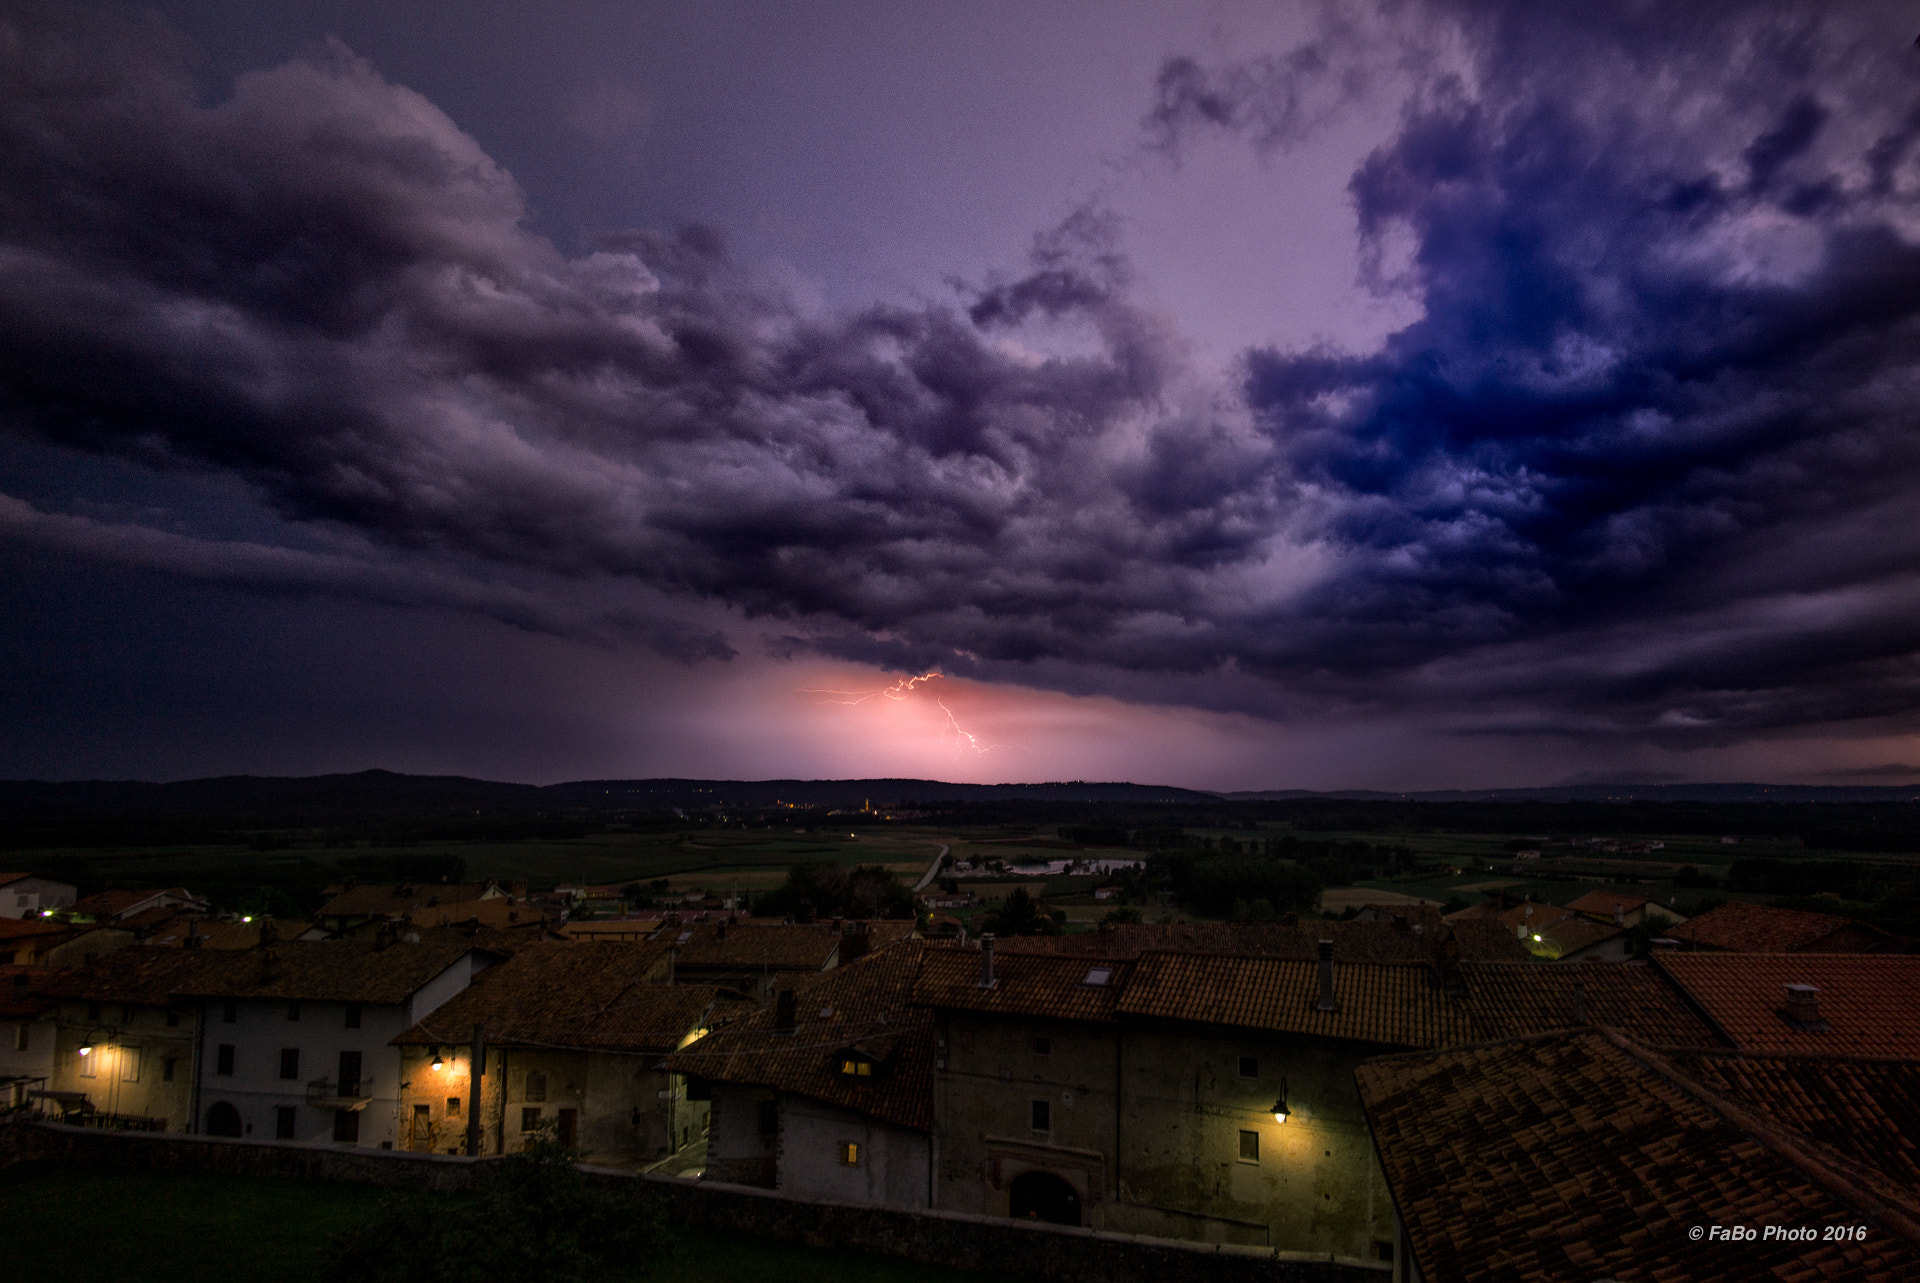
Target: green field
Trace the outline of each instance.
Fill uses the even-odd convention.
[[[324,1269],[328,1240],[378,1213],[384,1195],[371,1187],[292,1180],[98,1173],[21,1167],[0,1171],[0,1206],[7,1207],[10,1222],[3,1259],[7,1277],[99,1283],[221,1280],[225,1283],[340,1283]],[[809,1249],[736,1234],[680,1229],[675,1252],[641,1277],[684,1283],[753,1283],[774,1278],[786,1283],[995,1283],[1009,1277],[933,1267],[868,1254]],[[481,1244],[474,1277],[487,1277]]]

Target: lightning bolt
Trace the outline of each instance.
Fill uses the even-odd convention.
[[[820,697],[819,702],[854,706],[879,698],[900,701],[906,700],[917,687],[942,677],[939,672],[928,672],[915,676],[904,678],[884,688],[862,691],[802,688],[800,692]],[[956,746],[970,749],[977,754],[984,754],[1002,746],[994,744],[982,744],[978,737],[961,726],[951,709],[936,695],[935,702],[946,717],[948,726],[954,734]]]

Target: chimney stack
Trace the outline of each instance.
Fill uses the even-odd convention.
[[[1319,972],[1319,995],[1316,1005],[1316,1011],[1333,1012],[1340,1010],[1334,991],[1333,952],[1333,940],[1321,938],[1318,942]]]
[[[978,988],[992,988],[996,983],[993,971],[993,961],[995,937],[994,933],[988,932],[981,935],[981,945],[982,957],[980,978]]]
[[[1583,982],[1577,979],[1574,984],[1573,996],[1575,1024],[1585,1026],[1588,1022],[1588,1014],[1587,1001]]]
[[[843,964],[864,957],[870,950],[870,937],[868,924],[864,921],[848,923],[848,928],[842,939],[840,955],[840,960]]]
[[[1787,997],[1787,1004],[1783,1014],[1792,1022],[1803,1029],[1826,1029],[1830,1027],[1821,1015],[1818,1000],[1820,991],[1817,987],[1801,983],[1789,983],[1785,985]]]
[[[796,1032],[797,1020],[797,1005],[795,992],[790,989],[780,989],[776,995],[775,1020],[775,1034],[785,1036],[791,1036]]]

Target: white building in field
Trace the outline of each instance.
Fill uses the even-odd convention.
[[[76,902],[77,888],[73,885],[25,872],[0,872],[0,917],[17,918],[36,917],[47,911],[68,907]]]
[[[392,1040],[467,987],[474,976],[500,958],[457,931],[382,931],[365,940],[271,942],[221,959],[181,993],[198,1004],[201,1034],[193,1107],[194,1131],[205,1134],[271,1140],[393,1148],[400,1136],[401,1057]]]

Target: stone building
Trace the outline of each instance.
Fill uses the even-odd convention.
[[[447,1002],[504,955],[477,946],[465,933],[452,931],[395,933],[383,929],[372,937],[323,942],[273,941],[244,952],[153,951],[202,959],[206,966],[175,991],[198,1008],[201,1037],[193,1130],[215,1135],[390,1148],[401,1139],[401,1056],[391,1041]]]
[[[773,1003],[735,1020],[670,1059],[669,1066],[706,1084],[712,1095],[712,1123],[706,1169],[707,1178],[774,1189],[790,1196],[895,1207],[924,1208],[931,1205],[933,1078],[932,1012],[911,1002],[924,945],[911,939],[777,991]]]
[[[1381,1054],[1603,1022],[1623,1025],[1665,1045],[1716,1045],[1720,1041],[1664,977],[1641,964],[1556,969],[1527,963],[1463,963],[1442,943],[1427,963],[1335,961],[1330,942],[1319,959],[1150,949],[1129,957],[928,948],[914,998],[935,1011],[935,1205],[979,1214],[1037,1218],[1113,1230],[1383,1260],[1394,1252],[1393,1212],[1352,1077],[1359,1063]]]
[[[462,993],[393,1039],[401,1058],[401,1149],[464,1154],[473,1108],[471,1069],[474,1030],[483,1031],[485,1059],[479,1108],[481,1154],[513,1153],[545,1127],[594,1163],[625,1166],[649,1164],[705,1139],[708,1103],[689,1091],[684,1077],[662,1067],[664,1057],[704,1034],[722,992],[714,986],[668,985],[671,949],[659,943],[529,943]]]
[[[173,996],[205,970],[205,956],[192,951],[149,949],[136,946],[115,950],[86,966],[48,969],[32,979],[30,988],[50,1006],[51,1075],[43,1090],[47,1113],[70,1116],[89,1115],[100,1122],[175,1131],[193,1131],[193,1095],[199,1048],[199,1014],[196,1006]]]

